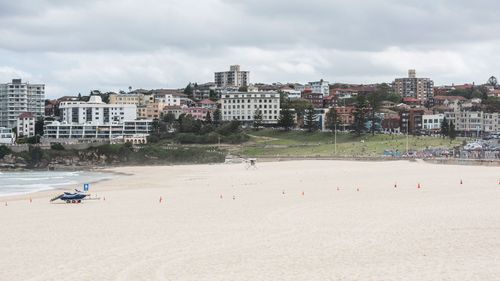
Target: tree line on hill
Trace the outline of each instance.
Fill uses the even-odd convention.
[[[380,121],[376,115],[384,101],[400,102],[401,98],[395,94],[390,86],[386,84],[380,84],[374,92],[364,93],[359,93],[356,97],[343,100],[343,105],[350,105],[354,106],[354,118],[353,133],[359,135],[368,132],[374,135],[377,129],[377,125]],[[295,113],[298,125],[306,129],[310,132],[318,129],[318,116],[314,109],[313,105],[310,101],[303,99],[288,101],[284,96],[281,100],[281,112],[278,122],[278,126],[288,131],[295,126],[294,117]],[[335,130],[340,127],[341,121],[335,108],[330,108],[326,114],[325,119],[325,127],[331,130]],[[370,126],[367,130],[366,126],[367,122]]]
[[[161,119],[153,121],[151,134],[147,141],[154,143],[165,141],[171,141],[183,144],[205,144],[228,143],[236,144],[244,142],[248,140],[248,136],[243,132],[240,121],[235,120],[227,122],[222,122],[221,113],[218,108],[213,114],[213,118],[209,111],[203,120],[199,120],[189,114],[182,114],[177,118],[170,112],[164,115]]]

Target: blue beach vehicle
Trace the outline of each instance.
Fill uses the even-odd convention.
[[[50,202],[56,201],[57,200],[61,200],[66,202],[67,203],[81,203],[81,201],[85,199],[88,196],[90,196],[90,194],[83,192],[79,190],[75,189],[75,192],[65,192],[62,194],[51,199]]]

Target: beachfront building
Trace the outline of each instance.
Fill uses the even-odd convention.
[[[353,126],[355,121],[354,113],[355,111],[355,107],[353,106],[339,106],[335,108],[339,120],[340,126],[338,126],[344,130],[345,130]]]
[[[184,107],[183,109],[182,107],[182,112],[187,115],[191,115],[195,120],[198,120],[205,121],[207,116],[208,112],[212,112],[209,109],[200,107]]]
[[[313,93],[312,90],[304,90],[301,95],[301,98],[308,101],[312,104],[314,108],[322,108],[323,106],[323,95],[319,93]]]
[[[24,82],[20,79],[13,79],[10,83],[0,84],[0,126],[2,127],[15,128],[17,124],[17,118],[21,113],[28,112],[32,113],[37,117],[43,117],[45,105],[44,103],[45,95],[45,85],[41,84],[32,84]]]
[[[17,137],[20,138],[27,138],[35,136],[35,122],[36,122],[34,114],[29,112],[25,112],[21,114],[20,114],[17,119]]]
[[[119,123],[98,124],[84,123],[80,124],[62,123],[57,121],[44,124],[44,142],[50,142],[56,140],[79,140],[84,141],[107,140],[111,141],[118,139],[120,140],[126,137],[138,137],[150,135],[152,122],[151,120],[134,120],[130,121],[126,121]]]
[[[151,93],[153,94],[155,102],[164,104],[166,106],[180,106],[182,103],[182,97],[185,96],[183,93],[179,92],[179,90],[167,89],[158,89],[156,90],[152,90]]]
[[[407,134],[417,134],[421,132],[423,128],[423,117],[425,113],[426,112],[422,109],[409,109],[402,112],[400,112],[401,128],[401,132]]]
[[[11,128],[0,127],[0,144],[13,144],[15,141],[15,135],[12,130]]]
[[[137,116],[136,105],[130,104],[104,104],[99,96],[91,96],[89,102],[75,101],[68,101],[60,103],[61,117],[61,121],[49,122],[45,123],[44,128],[44,142],[49,142],[53,140],[63,140],[67,141],[72,140],[86,141],[123,139],[125,136],[133,136],[150,135],[152,120],[136,120]]]
[[[150,103],[143,105],[138,106],[137,109],[137,119],[146,119],[150,120],[159,119],[165,106],[163,103],[159,102],[153,102],[155,103]]]
[[[394,84],[394,92],[403,98],[412,98],[418,100],[422,105],[426,104],[431,106],[433,102],[434,92],[434,83],[431,79],[427,78],[416,78],[416,70],[408,70],[408,78],[399,78],[395,79]]]
[[[260,92],[256,93],[238,92],[233,93],[227,93],[222,95],[220,100],[221,104],[222,120],[225,121],[238,120],[248,125],[254,121],[254,116],[256,111],[259,109],[263,117],[262,124],[277,124],[280,113],[280,94],[276,92]]]
[[[241,71],[239,65],[231,65],[229,71],[219,72],[215,72],[215,85],[219,88],[223,88],[230,87],[237,88],[249,85],[250,81],[250,71]]]
[[[445,112],[444,115],[448,121],[453,121],[456,131],[465,136],[473,136],[478,137],[484,134],[494,134],[500,132],[500,113],[490,113],[479,111],[474,111],[454,110],[456,111]]]
[[[115,122],[115,123],[127,121],[136,120],[137,114],[135,105],[131,104],[107,104],[102,101],[100,96],[91,96],[88,102],[78,101],[71,101],[61,102],[60,106],[61,116],[61,122],[69,124],[90,124],[101,125]]]
[[[168,114],[174,114],[172,115],[176,118],[174,119],[178,119],[180,115],[184,113],[183,110],[184,109],[180,106],[165,106],[163,110],[162,115],[165,116]]]
[[[444,114],[424,114],[422,117],[423,130],[429,133],[439,133],[441,130],[441,125],[444,119]]]

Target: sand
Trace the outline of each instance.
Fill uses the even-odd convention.
[[[48,200],[55,192],[35,196],[32,204],[26,199],[12,198],[7,207],[0,198],[0,280],[483,280],[500,280],[500,167],[435,165],[423,163],[392,162],[296,161],[292,162],[258,163],[258,169],[245,169],[245,164],[156,167],[129,167],[112,169],[116,172],[133,174],[93,185],[91,191],[106,199],[77,205],[49,204]]]

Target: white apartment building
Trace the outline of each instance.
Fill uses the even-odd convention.
[[[11,128],[0,127],[0,144],[13,144],[15,141],[15,136]]]
[[[313,82],[309,82],[309,84],[311,88],[313,94],[321,94],[324,96],[328,96],[329,94],[329,82],[322,79],[319,81]]]
[[[439,131],[441,128],[441,124],[444,119],[445,114],[424,114],[422,117],[423,126],[423,130],[430,131]]]
[[[170,94],[167,94],[163,95],[155,95],[155,102],[163,104],[167,106],[180,106],[181,104],[181,97],[176,95]]]
[[[250,123],[254,121],[254,116],[257,110],[260,110],[263,118],[263,124],[277,124],[280,113],[280,94],[276,92],[262,92],[256,93],[237,92],[233,93],[222,94],[220,102],[221,102],[222,120],[225,121],[238,120],[244,123]]]
[[[126,121],[131,121],[137,119],[136,105],[130,104],[107,104],[103,102],[99,96],[91,96],[89,102],[75,101],[71,101],[61,102],[60,106],[61,118],[62,123],[69,124],[88,124],[101,125],[113,123],[122,123]]]
[[[37,117],[43,117],[45,104],[44,105],[45,93],[45,85],[41,84],[30,84],[25,82],[23,83],[21,79],[13,79],[11,83],[0,84],[0,126],[5,127],[12,128],[16,127],[17,118],[21,113],[28,112],[32,113]]]
[[[107,140],[120,139],[128,137],[145,136],[150,135],[152,122],[151,120],[135,120],[131,121],[125,121],[121,123],[95,124],[86,123],[82,124],[72,124],[57,122],[46,123],[44,127],[44,142],[49,142],[52,140],[70,139],[85,140]]]
[[[23,137],[27,138],[35,136],[35,121],[36,123],[35,117],[32,113],[28,112],[27,112],[20,114],[17,119],[17,137],[19,138]]]
[[[301,98],[302,91],[296,90],[286,89],[281,91],[287,94],[288,101],[289,100],[296,100]]]
[[[456,130],[465,134],[466,135],[478,135],[484,133],[496,133],[500,132],[500,113],[485,113],[481,111],[455,111],[451,112],[445,112],[445,116],[450,122],[450,120],[454,122]]]
[[[215,83],[218,88],[233,87],[238,88],[244,86],[248,86],[250,83],[250,71],[241,71],[239,65],[231,65],[229,71],[221,72],[215,72]]]

